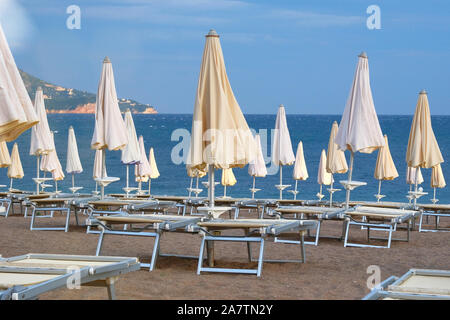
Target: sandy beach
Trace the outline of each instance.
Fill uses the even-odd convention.
[[[304,300],[317,299],[362,299],[369,291],[366,285],[368,276],[366,267],[377,264],[381,270],[381,281],[392,275],[400,276],[412,268],[448,269],[450,253],[446,248],[450,239],[450,233],[421,233],[413,231],[410,242],[394,241],[390,249],[343,247],[343,242],[335,239],[321,239],[318,246],[306,245],[306,264],[290,263],[264,263],[262,275],[259,279],[255,275],[204,273],[196,275],[197,260],[172,257],[159,257],[156,269],[151,272],[145,269],[122,276],[116,285],[118,299],[165,299],[202,300],[217,299],[221,300],[272,299]],[[99,235],[85,233],[85,227],[76,226],[73,216],[69,232],[55,231],[29,231],[30,219],[17,214],[6,218],[0,218],[0,233],[3,239],[0,252],[3,257],[7,257],[30,253],[57,253],[94,255]],[[141,261],[148,262],[153,245],[153,239],[149,238],[128,237],[111,235],[105,238],[102,255],[139,257]],[[256,263],[248,264],[245,243],[215,243],[216,266],[244,268],[255,267]],[[195,234],[164,233],[161,242],[161,252],[191,255],[198,255],[201,237]],[[107,299],[106,290],[102,288],[84,287],[78,290],[61,289],[42,295],[41,300]],[[286,244],[266,242],[265,258],[270,259],[291,259],[300,257],[299,247]],[[325,236],[339,236],[342,224],[338,222],[324,222],[321,233]],[[39,226],[63,224],[64,218],[57,213],[55,219],[38,219]],[[365,242],[366,232],[352,228],[352,240]],[[450,226],[450,220],[441,219],[441,226]],[[406,232],[398,231],[394,237],[404,237]],[[255,216],[245,212],[242,217]],[[372,241],[372,244],[384,244],[379,241]],[[252,248],[256,256],[256,245]]]

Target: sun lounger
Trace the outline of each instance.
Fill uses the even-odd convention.
[[[390,248],[391,242],[392,240],[401,241],[409,241],[410,235],[410,227],[411,223],[416,217],[420,215],[420,211],[400,209],[381,208],[367,207],[363,206],[359,207],[357,206],[339,214],[339,215],[344,221],[345,232],[344,241],[344,247],[348,246],[359,247]],[[381,246],[365,244],[353,243],[349,241],[349,232],[351,226],[363,227],[367,228],[367,240],[375,239],[382,240],[387,240],[387,246]],[[407,223],[407,235],[406,239],[393,239],[392,236],[393,232],[397,230],[397,224]],[[388,232],[388,238],[383,238],[371,237],[370,232],[371,230]]]
[[[259,278],[262,272],[263,262],[298,262],[303,263],[306,261],[304,243],[304,235],[307,230],[315,229],[318,222],[309,220],[298,221],[277,219],[239,219],[233,220],[215,219],[213,220],[199,222],[195,225],[188,226],[193,232],[197,231],[203,236],[198,261],[197,275],[203,271],[206,272],[238,273],[251,274],[256,274]],[[235,269],[214,267],[214,241],[237,242],[243,242],[247,244],[248,258],[250,262],[257,261],[258,265],[256,269]],[[301,260],[264,260],[264,242],[272,239],[285,233],[295,233],[300,239]],[[251,253],[251,242],[260,244],[258,260],[253,260]],[[244,230],[244,236],[235,236],[222,234],[226,230],[235,230],[237,229]],[[208,267],[203,267],[203,258],[206,244],[208,257]]]
[[[95,286],[105,286],[108,291],[109,299],[115,299],[115,283],[120,275],[140,269],[140,265],[137,258],[114,257],[104,257],[48,254],[28,254],[9,258],[0,258],[0,300],[19,300],[36,299],[42,294],[54,290],[62,288],[72,288],[76,285]]]
[[[72,206],[75,201],[83,201],[80,199],[85,199],[86,202],[89,199],[93,200],[94,198],[88,195],[82,195],[75,196],[72,194],[62,194],[64,195],[51,197],[40,199],[35,199],[30,201],[31,205],[33,209],[32,214],[30,225],[30,230],[63,230],[68,233],[70,218],[70,214],[73,209],[76,220],[76,224],[79,225],[78,214],[78,210]],[[66,214],[66,218],[64,227],[36,227],[35,225],[36,219],[43,218],[52,218],[55,212],[61,212],[62,214]],[[39,213],[44,213],[44,215],[40,215]]]
[[[384,281],[363,298],[363,300],[450,300],[450,271],[422,269],[411,269],[400,278],[393,276]]]
[[[415,204],[423,210],[419,223],[419,232],[449,232],[450,230],[449,228],[445,228],[439,227],[440,217],[450,217],[450,205],[442,204]],[[435,222],[434,229],[428,229],[424,227],[424,223],[423,218],[426,217],[428,221],[429,216],[435,216]]]
[[[160,239],[163,232],[179,232],[183,233],[188,232],[187,225],[194,224],[202,219],[202,217],[157,214],[131,215],[122,214],[118,215],[99,216],[94,218],[90,218],[86,223],[92,226],[97,226],[100,232],[96,253],[97,256],[100,255],[103,242],[106,235],[119,235],[132,236],[151,237],[155,239],[153,247],[151,262],[149,264],[141,263],[141,266],[148,268],[151,272],[154,268],[158,256],[174,256],[192,258],[198,258],[196,257],[170,254],[162,254],[160,251]],[[128,228],[114,229],[113,226],[128,226]]]
[[[273,216],[277,216],[281,218],[290,218],[293,214],[295,219],[313,219],[317,220],[317,227],[315,235],[315,238],[313,242],[305,241],[305,244],[312,244],[317,246],[319,242],[320,233],[320,229],[322,224],[324,220],[333,220],[340,219],[340,214],[344,213],[346,209],[340,208],[321,207],[315,206],[282,206],[269,210],[268,214]],[[277,238],[276,241],[279,242],[292,242],[292,240],[283,240]]]

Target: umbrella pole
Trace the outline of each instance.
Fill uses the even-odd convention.
[[[37,171],[36,178],[39,179],[39,169],[40,163],[39,165],[40,160],[40,156],[38,154],[37,156]],[[38,182],[39,181],[36,181],[37,187],[37,194],[39,194],[40,190],[40,186]]]
[[[150,197],[151,193],[151,178],[149,178],[148,184],[149,190],[148,188],[149,195]]]
[[[412,184],[408,184],[410,185],[409,189],[409,193],[413,192],[412,191]],[[409,198],[409,204],[411,204],[411,202],[412,198],[410,196]]]
[[[13,182],[13,178],[11,178],[10,181],[10,192],[12,190]]]
[[[294,196],[294,200],[296,200],[297,188],[297,186],[298,180],[295,180],[295,189]]]
[[[128,199],[129,195],[129,166],[130,165],[126,164],[126,196]]]
[[[102,179],[106,177],[106,161],[105,156],[106,158],[106,153],[105,149],[102,149]],[[103,201],[104,197],[104,186],[102,182],[101,187],[101,198]]]
[[[58,183],[56,179],[55,181],[55,193],[59,192],[58,191]]]
[[[333,186],[334,180],[333,181],[333,176],[332,174],[331,186],[330,191],[331,189],[330,194],[330,209],[332,206],[333,190]]]
[[[189,192],[188,197],[189,199],[191,196],[193,182],[193,177],[191,177],[190,182]]]
[[[282,165],[280,165],[280,200],[282,200]]]
[[[434,189],[433,194],[433,203],[436,203],[436,188],[432,188]]]
[[[418,182],[418,174],[417,169],[416,167],[415,178],[415,192],[417,192]],[[416,193],[414,196],[414,208],[416,208],[417,198],[416,196],[418,195]]]
[[[319,193],[322,194],[322,184],[320,184],[320,189]]]
[[[252,195],[252,199],[254,199],[255,193],[255,176],[253,176],[253,186]]]
[[[354,161],[354,152],[351,152],[350,167],[349,166],[348,182],[349,184],[352,180],[353,163]],[[347,186],[346,195],[346,204],[345,208],[348,209],[349,207],[350,195],[350,191],[349,186]]]
[[[214,165],[210,165],[209,168],[209,173],[208,177],[209,181],[209,204],[210,208],[214,208],[214,198],[215,188],[214,169]]]
[[[196,180],[196,188],[198,191],[199,178],[197,175]],[[199,193],[196,193],[196,198],[197,198]]]
[[[381,184],[382,180],[380,178],[378,186],[378,196],[379,196],[380,196],[381,190]],[[378,203],[380,200],[380,198],[378,197],[377,200]]]
[[[75,186],[74,180],[75,182],[74,177],[74,173],[72,173],[72,188],[76,187]],[[74,191],[73,192],[74,194]]]
[[[226,198],[226,193],[227,187],[225,184],[224,189],[224,198]]]

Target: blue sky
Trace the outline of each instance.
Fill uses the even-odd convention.
[[[287,113],[306,114],[341,114],[344,108],[359,53],[364,50],[368,53],[372,88],[376,109],[379,114],[413,114],[419,91],[425,88],[429,93],[431,114],[450,114],[450,1],[352,0],[258,1],[246,0],[0,0],[0,21],[3,25],[19,67],[40,78],[58,85],[96,92],[103,58],[108,55],[113,63],[118,96],[131,98],[156,106],[160,113],[192,113],[204,42],[204,36],[212,27],[219,33],[231,85],[244,113],[276,113],[279,104],[285,104]],[[74,3],[81,8],[81,30],[66,29],[66,8]],[[381,30],[370,30],[366,27],[367,7],[374,4],[381,8]]]

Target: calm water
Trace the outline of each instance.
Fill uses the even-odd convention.
[[[191,115],[133,115],[138,136],[143,134],[147,154],[150,147],[154,147],[156,160],[161,176],[152,182],[152,194],[187,195],[190,178],[186,175],[185,164],[177,165],[171,161],[172,148],[180,142],[171,140],[172,132],[178,128],[191,129]],[[306,199],[316,199],[315,195],[320,190],[317,181],[317,173],[321,150],[327,148],[331,125],[334,120],[340,121],[340,115],[288,115],[287,120],[295,153],[299,140],[303,141],[304,151],[309,177],[308,181],[299,181],[298,186],[300,192],[297,198]],[[59,158],[64,170],[66,165],[67,133],[70,124],[75,129],[81,161],[84,169],[83,173],[76,175],[76,185],[85,187],[82,191],[90,191],[96,186],[91,177],[95,151],[89,149],[94,125],[94,115],[65,115],[49,114],[48,118],[51,129],[59,132],[55,134],[55,142]],[[386,201],[406,201],[405,195],[409,188],[405,181],[406,171],[405,156],[412,116],[378,116],[383,133],[388,135],[391,153],[400,176],[393,181],[387,181],[382,183],[382,194],[387,194]],[[353,179],[368,182],[367,186],[359,188],[352,192],[351,199],[358,200],[375,200],[373,195],[377,193],[378,181],[373,178],[373,174],[377,156],[376,152],[370,155],[357,153],[355,157]],[[24,179],[14,181],[14,187],[29,190],[36,189],[32,179],[36,174],[36,157],[29,155],[30,130],[17,139],[25,175]],[[450,156],[450,116],[433,116],[432,120],[434,131],[445,160]],[[109,192],[120,192],[125,183],[126,168],[120,162],[121,152],[107,152],[107,175],[120,177],[122,181],[111,184],[105,191]],[[235,197],[249,197],[252,180],[246,168],[233,170],[238,182],[235,186],[227,188],[227,195]],[[276,174],[255,180],[257,187],[263,189],[255,195],[259,198],[278,198],[278,190],[273,187],[279,182],[279,176]],[[275,126],[275,115],[246,115],[249,126],[257,131],[263,129],[268,130],[268,142],[270,147],[270,130]],[[421,186],[430,194],[421,198],[421,202],[429,202],[433,190],[430,186],[431,168],[422,170],[425,182]],[[448,187],[437,191],[437,197],[441,203],[450,203],[450,191]],[[292,165],[283,169],[284,184],[294,184],[292,178]],[[65,180],[58,183],[60,189],[67,191],[71,184],[70,176],[66,176]],[[6,174],[7,169],[0,169],[0,184],[9,184]],[[346,195],[342,191],[336,193],[334,199],[343,201]],[[448,162],[443,162],[442,167],[445,176],[450,170]],[[223,195],[223,188],[219,185],[216,189],[216,195]],[[347,174],[334,176],[337,181],[346,178]],[[292,194],[284,192],[284,198],[292,198]],[[270,150],[263,150],[266,156],[270,156]],[[220,172],[217,173],[216,181],[220,179]],[[12,143],[8,143],[9,150],[12,150]],[[207,193],[205,189],[201,194],[205,197]],[[323,190],[327,200],[329,194]],[[346,151],[348,161],[350,156]],[[207,181],[207,176],[201,180]]]

